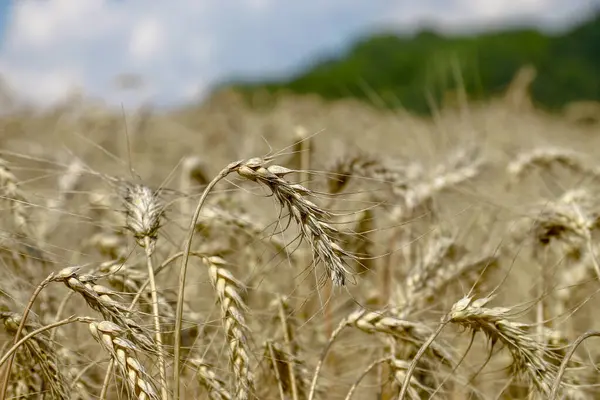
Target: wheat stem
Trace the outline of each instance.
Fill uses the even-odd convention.
[[[112,374],[114,367],[114,360],[111,356],[111,358],[109,361],[103,382],[103,383],[99,397],[99,400],[105,400],[108,389],[110,382],[110,378]]]
[[[152,304],[152,310],[154,322],[155,334],[155,338],[158,349],[158,353],[157,356],[158,360],[161,384],[161,394],[164,400],[168,400],[168,384],[166,374],[166,365],[164,357],[164,352],[159,312],[157,290],[154,269],[152,259],[152,253],[151,238],[147,236],[144,237],[145,245],[145,250],[147,261],[148,273],[150,284]]]
[[[52,273],[38,285],[31,297],[25,309],[22,314],[21,320],[13,340],[13,345],[16,345],[18,343],[19,337],[23,330],[29,313],[32,307],[35,300],[39,294],[54,278],[55,274]],[[5,399],[9,381],[11,373],[11,370],[14,358],[14,355],[11,355],[9,359],[7,364],[6,371],[3,383],[0,394],[0,399]],[[1,364],[4,362],[0,362],[0,366]]]
[[[579,345],[585,340],[591,337],[600,336],[600,331],[591,331],[585,333],[581,335],[573,342],[569,351],[564,357],[562,361],[554,382],[549,400],[553,400],[557,399],[558,393],[560,389],[561,380],[566,370],[568,364],[570,360],[574,354]]]
[[[74,322],[78,322],[89,323],[95,320],[89,317],[82,317],[72,316],[62,320],[39,328],[33,331],[26,335],[15,343],[11,347],[0,359],[0,367],[6,362],[12,360],[14,354],[19,347],[28,340],[37,335],[43,332],[60,326],[69,324]],[[10,372],[7,368],[6,375],[10,376]],[[2,399],[6,398],[4,393]]]
[[[237,163],[233,163],[221,171],[206,187],[199,201],[189,226],[188,236],[185,242],[181,263],[178,287],[178,295],[175,320],[174,360],[173,369],[173,375],[174,391],[173,400],[179,400],[180,394],[180,372],[179,368],[180,362],[181,331],[182,323],[184,295],[187,268],[191,246],[196,224],[200,214],[201,209],[204,204],[209,193],[214,187],[218,183],[234,170]]]
[[[325,359],[332,345],[335,340],[347,325],[347,321],[343,320],[334,331],[333,331],[327,344],[323,351],[315,369],[315,371],[312,379],[308,397],[308,400],[314,400],[314,396],[316,391],[317,382],[319,374]]]
[[[421,358],[425,353],[429,347],[441,332],[444,328],[448,322],[446,320],[440,324],[436,330],[428,339],[419,349],[417,353],[413,359],[408,369],[399,395],[397,400],[402,400],[406,394],[410,386],[411,377],[418,363]]]
[[[387,358],[382,358],[375,361],[365,368],[361,374],[357,379],[352,385],[347,394],[345,398],[345,400],[351,400],[357,388],[360,383],[372,369],[384,363],[389,361],[389,358],[385,357]]]

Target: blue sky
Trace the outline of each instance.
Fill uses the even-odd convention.
[[[0,0],[0,74],[18,98],[43,106],[54,104],[76,89],[103,99],[110,104],[135,105],[145,100],[159,104],[178,104],[201,98],[215,83],[233,76],[249,77],[285,75],[297,70],[318,56],[343,49],[363,34],[384,29],[411,32],[425,23],[447,33],[520,23],[540,26],[546,29],[558,29],[583,16],[593,7],[600,5],[600,0],[308,0],[294,2],[283,0]],[[125,73],[141,75],[145,85],[139,90],[125,92],[114,85],[114,77]]]

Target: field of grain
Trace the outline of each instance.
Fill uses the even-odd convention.
[[[77,99],[47,112],[17,111],[0,117],[0,184],[2,195],[0,287],[1,351],[0,398],[89,399],[511,399],[594,399],[599,395],[596,306],[600,275],[600,247],[596,243],[599,224],[600,126],[589,117],[585,123],[541,111],[514,93],[480,105],[458,100],[424,119],[399,111],[383,111],[355,101],[328,103],[312,97],[285,97],[250,107],[233,93],[224,92],[202,105],[166,112],[146,108],[113,112],[90,100]]]

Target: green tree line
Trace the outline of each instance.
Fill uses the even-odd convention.
[[[423,31],[410,37],[393,34],[379,34],[359,41],[341,56],[318,62],[304,72],[287,80],[255,83],[234,82],[226,85],[249,96],[258,91],[274,94],[289,92],[301,94],[316,94],[331,100],[349,97],[359,98],[377,104],[376,100],[388,107],[400,106],[419,113],[429,113],[432,100],[439,103],[447,92],[462,86],[471,99],[485,99],[504,91],[518,70],[525,65],[533,65],[538,72],[531,88],[531,95],[536,105],[549,109],[557,109],[574,100],[600,100],[600,13],[593,18],[561,34],[551,35],[532,29],[514,29],[467,36],[446,36],[430,31]]]

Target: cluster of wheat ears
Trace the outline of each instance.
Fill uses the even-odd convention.
[[[233,161],[211,177],[211,169],[194,157],[181,163],[180,188],[150,187],[138,179],[111,176],[95,171],[78,158],[64,167],[54,198],[26,191],[14,163],[0,162],[0,200],[4,206],[1,243],[0,318],[5,329],[0,361],[0,398],[95,399],[129,398],[150,399],[368,399],[487,398],[594,399],[597,395],[596,355],[580,344],[596,333],[581,322],[569,323],[599,287],[600,269],[594,235],[600,221],[598,196],[584,187],[566,190],[561,196],[528,206],[499,245],[485,239],[472,246],[444,223],[434,201],[440,193],[458,189],[481,176],[489,164],[476,147],[460,147],[430,168],[414,160],[385,159],[363,152],[349,152],[317,172],[313,167],[313,140],[301,131],[287,153]],[[590,181],[600,178],[600,168],[575,151],[556,147],[523,151],[502,168],[509,190],[516,190],[532,171],[559,170]],[[496,304],[505,285],[516,257],[527,244],[531,250],[530,301],[500,306]],[[51,238],[66,237],[61,246],[79,249],[67,261]],[[264,223],[259,216],[271,213],[271,223]],[[252,212],[270,204],[270,212]],[[63,228],[68,218],[79,223]]]

